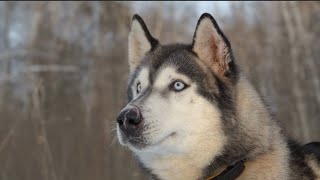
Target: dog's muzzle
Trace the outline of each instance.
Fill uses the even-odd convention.
[[[117,118],[117,122],[121,131],[127,136],[135,136],[140,133],[139,132],[141,128],[142,120],[143,120],[140,109],[136,106],[130,106],[121,111]]]

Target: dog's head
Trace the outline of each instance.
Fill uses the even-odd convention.
[[[151,35],[141,17],[134,15],[129,36],[129,66],[130,72],[128,88],[128,104],[119,114],[117,120],[117,132],[120,143],[128,147],[136,153],[150,152],[159,153],[182,153],[198,144],[207,145],[211,151],[220,151],[224,143],[225,137],[222,123],[226,114],[232,114],[232,99],[233,93],[232,89],[237,79],[237,72],[229,42],[220,29],[212,16],[208,14],[203,14],[198,21],[192,44],[188,45],[175,44],[171,45],[162,45]]]

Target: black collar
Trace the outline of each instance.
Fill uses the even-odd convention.
[[[206,178],[208,179],[206,180],[233,180],[240,176],[243,171],[244,171],[245,167],[244,162],[245,164],[246,159],[243,159],[230,166],[229,166],[222,172],[216,176]]]

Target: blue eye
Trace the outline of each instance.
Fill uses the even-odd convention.
[[[137,93],[140,93],[141,89],[141,85],[140,81],[137,85]]]
[[[173,88],[175,91],[181,91],[186,88],[186,84],[180,81],[176,81],[175,83],[174,81]]]

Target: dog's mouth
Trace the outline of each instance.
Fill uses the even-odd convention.
[[[160,139],[160,140],[153,143],[149,143],[145,138],[141,137],[128,137],[127,142],[128,147],[132,147],[133,149],[142,150],[158,146],[162,144],[166,141],[176,136],[176,134],[177,133],[173,132],[163,138]]]
[[[162,139],[158,142],[153,144],[154,145],[162,144],[162,143],[170,138],[174,137],[175,135],[176,137],[176,132],[174,132],[170,133],[168,136],[164,136],[166,137]]]

